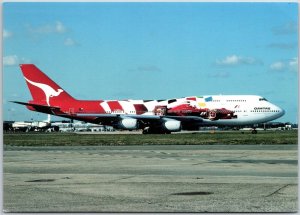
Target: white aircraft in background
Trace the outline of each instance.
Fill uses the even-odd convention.
[[[35,131],[46,130],[51,127],[50,119],[50,115],[49,114],[47,120],[41,121],[19,121],[13,122],[11,126],[14,131],[27,131],[25,132],[31,131]]]
[[[34,64],[22,64],[20,66],[33,99],[27,103],[23,102],[13,101],[19,104],[26,105],[30,110],[72,119],[98,124],[112,126],[115,128],[128,130],[143,129],[143,133],[166,133],[175,132],[183,130],[198,130],[200,126],[220,125],[237,126],[258,124],[274,120],[284,115],[285,111],[279,107],[273,104],[263,97],[255,95],[220,95],[192,96],[163,100],[77,100],[70,95],[41,71]]]

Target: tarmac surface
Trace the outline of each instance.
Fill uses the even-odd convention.
[[[4,146],[4,183],[4,211],[9,212],[294,212],[298,211],[298,189],[297,178],[298,166],[297,145],[199,145],[195,146],[187,145],[171,145],[167,146],[153,145],[146,146],[81,146],[43,147],[22,147]]]

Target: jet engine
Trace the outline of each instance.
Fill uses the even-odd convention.
[[[143,129],[143,134],[168,134],[172,132],[176,132],[181,131],[181,123],[180,121],[168,118],[165,118],[158,123],[159,124],[152,125]]]
[[[137,129],[138,125],[137,119],[131,118],[124,118],[119,121],[118,122],[116,127],[120,129],[133,130]]]
[[[162,121],[163,128],[168,131],[173,132],[180,131],[181,129],[181,122],[177,120],[171,119],[165,119],[163,123]]]

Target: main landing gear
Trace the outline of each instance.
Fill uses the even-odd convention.
[[[170,131],[166,131],[163,129],[156,129],[149,127],[145,127],[147,128],[144,128],[142,133],[145,134],[171,134],[171,133]]]
[[[251,132],[253,134],[257,134],[257,132],[256,128],[253,128]]]

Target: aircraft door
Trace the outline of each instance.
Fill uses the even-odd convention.
[[[74,114],[74,108],[69,108],[69,114]]]

